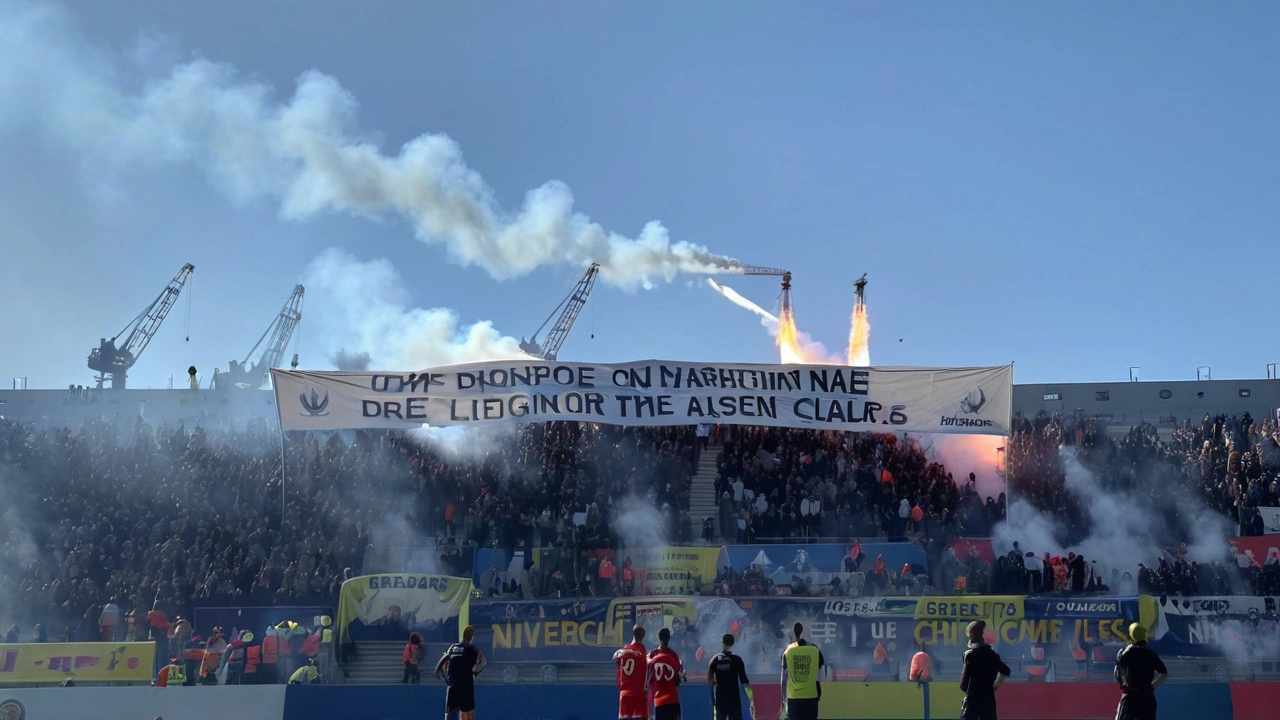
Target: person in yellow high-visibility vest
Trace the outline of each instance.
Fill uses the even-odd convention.
[[[328,614],[320,617],[321,631],[321,646],[317,664],[320,670],[323,683],[332,683],[333,653],[333,640],[332,619]]]
[[[820,671],[825,665],[825,660],[819,648],[802,639],[803,625],[798,622],[792,627],[796,640],[785,649],[782,655],[782,667],[781,682],[785,700],[782,710],[783,717],[793,720],[818,720],[818,711],[821,694]]]
[[[169,660],[169,664],[162,668],[159,672],[155,683],[156,687],[179,687],[185,684],[186,676],[182,660],[177,653],[172,653]]]

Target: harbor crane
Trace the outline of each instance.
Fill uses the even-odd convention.
[[[184,265],[155,300],[111,339],[101,338],[99,347],[92,350],[88,358],[88,367],[98,373],[95,379],[99,390],[109,378],[112,389],[125,389],[127,384],[127,374],[156,333],[179,296],[194,269],[190,263]]]
[[[528,354],[550,361],[555,361],[560,350],[581,311],[584,306],[593,287],[600,268],[599,263],[592,263],[573,289],[550,314],[528,340],[521,339],[520,349]],[[544,341],[539,344],[537,337],[553,318],[556,318]],[[557,312],[561,313],[556,319]]]
[[[299,284],[294,289],[277,316],[242,361],[231,360],[226,374],[215,374],[215,387],[260,388],[267,382],[271,368],[278,367],[283,358],[289,341],[301,318],[301,308],[305,290],[303,285]],[[250,362],[265,341],[266,346],[255,364]],[[295,353],[292,365],[297,367],[297,357]]]

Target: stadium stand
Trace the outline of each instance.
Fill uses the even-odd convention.
[[[587,568],[583,553],[620,543],[617,521],[627,497],[643,498],[661,519],[654,543],[690,544],[689,485],[703,452],[715,453],[723,542],[877,537],[920,542],[929,560],[927,581],[863,566],[866,593],[1096,591],[1114,590],[1114,577],[1093,577],[1081,559],[1048,557],[1038,547],[986,558],[975,546],[956,554],[954,539],[987,536],[1005,514],[1005,498],[981,498],[964,472],[931,462],[914,438],[747,427],[717,427],[713,444],[702,443],[694,428],[630,429],[563,423],[529,426],[516,433],[452,450],[394,433],[305,436],[282,443],[279,432],[262,421],[237,429],[92,423],[78,429],[42,429],[0,419],[0,505],[4,513],[0,623],[27,640],[37,622],[47,640],[97,638],[104,606],[117,605],[124,619],[113,631],[121,638],[146,638],[145,613],[156,607],[185,618],[206,598],[232,598],[243,604],[331,604],[343,579],[359,572],[363,555],[387,517],[401,518],[417,534],[502,550],[549,548]],[[1168,556],[1152,568],[1132,568],[1136,589],[1155,594],[1278,593],[1280,570],[1275,558],[1225,557],[1192,564],[1177,543],[1193,530],[1179,513],[1179,494],[1191,493],[1245,536],[1262,532],[1257,508],[1279,505],[1280,454],[1274,422],[1224,416],[1184,422],[1170,433],[1145,424],[1114,438],[1091,419],[1041,416],[1019,419],[1009,452],[1014,492],[1040,511],[1053,513],[1066,530],[1065,547],[1089,535],[1088,499],[1070,491],[1061,447],[1070,447],[1103,487],[1128,493],[1162,515],[1169,532]],[[748,571],[722,573],[715,588],[733,593],[776,592],[772,582]],[[618,583],[595,583],[587,592],[619,592]],[[580,591],[585,585],[572,578],[559,591]]]

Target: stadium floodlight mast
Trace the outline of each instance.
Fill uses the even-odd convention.
[[[1277,379],[1277,363],[1273,363],[1266,364],[1266,379]]]
[[[1140,370],[1140,366],[1130,366],[1129,371],[1130,382],[1137,382],[1137,377],[1135,371]]]
[[[1201,374],[1201,370],[1205,371],[1203,379],[1206,380],[1211,380],[1211,367],[1206,365],[1204,366],[1199,366],[1196,371],[1197,373],[1197,379],[1198,381],[1202,379]]]

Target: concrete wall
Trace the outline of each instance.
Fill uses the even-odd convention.
[[[276,686],[155,688],[151,687],[88,687],[17,689],[0,687],[0,718],[7,718],[13,707],[5,708],[5,701],[17,700],[25,710],[25,720],[152,720],[159,717],[169,720],[273,720],[285,717],[285,685]]]
[[[1198,422],[1206,413],[1236,415],[1246,411],[1256,419],[1275,416],[1276,409],[1280,407],[1280,380],[1244,380],[1038,384],[1015,385],[1013,389],[1013,410],[1032,418],[1041,411],[1069,414],[1079,410],[1089,417],[1100,417],[1120,426],[1134,426],[1144,421],[1159,425],[1162,418],[1176,418],[1179,423],[1188,417]]]
[[[197,720],[415,720],[443,714],[444,687],[433,681],[424,685],[152,688],[148,687],[0,689],[0,713],[8,700],[21,702],[27,720]],[[614,717],[618,694],[612,685],[482,685],[477,690],[477,715],[488,720],[581,720]],[[1280,706],[1280,683],[1204,684],[1167,684],[1157,693],[1161,720],[1271,720]],[[1101,720],[1113,718],[1120,693],[1111,683],[1010,683],[998,692],[999,716],[1005,720]],[[821,720],[912,720],[925,717],[923,690],[914,683],[826,683],[820,709]],[[930,719],[945,720],[958,719],[961,695],[952,682],[930,685]],[[707,686],[694,679],[682,690],[682,711],[688,717],[706,717],[710,710]],[[759,720],[778,720],[779,686],[758,683],[754,688]]]
[[[188,428],[201,424],[212,426],[231,421],[242,422],[256,417],[277,423],[274,393],[266,390],[196,390],[160,390],[89,390],[75,394],[67,390],[0,390],[0,417],[43,425],[64,425],[75,428],[88,419],[103,418],[134,422],[139,415],[152,424],[165,420],[172,422],[185,422]]]

